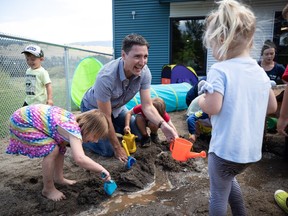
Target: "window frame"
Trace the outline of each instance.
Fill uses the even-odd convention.
[[[174,61],[175,58],[174,53],[175,55],[175,50],[173,50],[174,46],[173,47],[174,41],[174,22],[186,21],[193,20],[201,20],[203,25],[203,34],[204,32],[204,22],[206,17],[204,16],[190,16],[188,17],[171,17],[170,20],[170,45],[170,53],[169,57],[170,61],[170,64],[178,64],[180,63]],[[186,64],[182,62],[179,64],[184,64],[183,65],[192,67],[196,72],[198,76],[206,76],[207,72],[206,73],[207,67],[207,62],[208,58],[207,54],[207,50],[203,45],[202,37],[203,35],[202,33],[201,38],[199,41],[201,41],[202,53],[203,56],[200,57],[201,60],[202,58],[202,67],[201,69],[197,69],[192,66],[194,65],[186,65]]]

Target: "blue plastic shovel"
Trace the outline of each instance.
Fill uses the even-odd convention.
[[[114,193],[117,188],[117,183],[116,185],[115,181],[111,180],[107,181],[104,184],[104,190],[106,194],[110,196]],[[101,174],[101,178],[103,178],[103,180],[106,176],[106,174],[102,172]]]

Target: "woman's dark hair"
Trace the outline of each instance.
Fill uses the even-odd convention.
[[[263,47],[262,45],[261,54],[262,57],[264,50],[271,48],[274,48],[275,50],[275,54],[276,52],[276,45],[272,41],[268,39],[268,40],[265,41]]]

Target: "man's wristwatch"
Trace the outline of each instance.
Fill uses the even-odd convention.
[[[163,124],[164,120],[161,120],[158,124],[158,128],[161,128],[162,124]]]

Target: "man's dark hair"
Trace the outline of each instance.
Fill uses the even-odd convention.
[[[148,50],[149,48],[149,44],[144,37],[138,34],[133,34],[135,33],[131,34],[130,34],[126,36],[125,37],[122,42],[122,49],[126,54],[130,52],[130,51],[133,46],[133,45],[146,46],[147,46]]]

